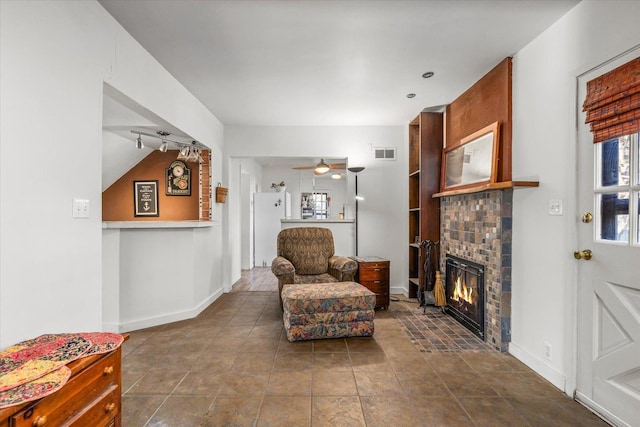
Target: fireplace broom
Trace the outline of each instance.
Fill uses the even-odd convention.
[[[438,307],[442,307],[446,306],[446,300],[445,289],[442,280],[440,271],[440,265],[439,252],[437,249],[436,263],[437,267],[435,275],[436,277],[434,286],[433,291],[434,295],[435,303],[434,305]]]
[[[441,278],[441,274],[439,270],[435,272],[436,278],[433,291],[434,292],[435,306],[440,307],[444,307],[446,304],[446,299],[444,286]]]

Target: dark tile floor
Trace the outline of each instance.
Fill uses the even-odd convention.
[[[130,333],[130,338],[123,346],[123,426],[332,426],[607,426],[604,422],[562,393],[510,355],[494,352],[480,341],[459,331],[452,320],[433,311],[422,312],[413,301],[402,298],[391,303],[389,311],[376,312],[374,337],[325,340],[291,343],[284,336],[275,282],[268,269],[255,269],[244,273],[232,292],[224,295],[196,318]],[[451,340],[441,333],[453,329],[461,335]]]

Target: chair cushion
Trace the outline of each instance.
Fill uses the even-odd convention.
[[[331,230],[325,228],[315,227],[300,227],[298,228],[284,229],[279,232],[277,239],[278,256],[281,256],[291,261],[295,268],[296,274],[305,275],[311,275],[327,273],[330,257],[334,255],[334,247],[333,236]]]
[[[317,284],[324,283],[339,282],[336,278],[330,274],[324,273],[325,274],[309,275],[300,275],[296,274],[294,277],[294,284]]]

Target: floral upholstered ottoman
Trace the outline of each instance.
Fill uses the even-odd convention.
[[[365,287],[355,282],[336,282],[317,284],[293,284],[284,286],[281,294],[284,312],[283,316],[284,324],[288,340],[292,341],[359,336],[372,336],[374,332],[374,309],[376,302],[376,295]]]

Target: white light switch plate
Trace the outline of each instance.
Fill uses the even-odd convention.
[[[79,199],[73,198],[73,218],[89,218],[89,199]]]
[[[563,215],[563,203],[562,199],[552,199],[549,201],[549,205],[548,214],[551,215]]]

